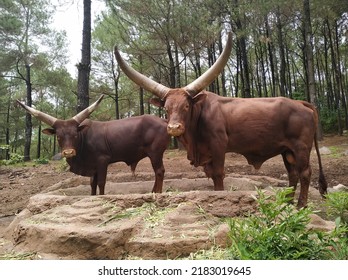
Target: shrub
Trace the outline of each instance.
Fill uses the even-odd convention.
[[[14,153],[11,153],[10,155],[10,159],[8,160],[3,160],[2,159],[1,164],[6,165],[12,165],[24,162],[24,156]]]
[[[334,231],[335,237],[331,240],[332,252],[332,258],[337,259],[341,259],[348,260],[348,192],[334,192],[327,194],[326,199],[324,204],[328,210],[328,215],[335,218],[336,228],[335,233]]]
[[[341,259],[347,257],[347,240],[345,237],[347,233],[347,228],[343,226],[338,226],[332,233],[326,233],[311,229],[307,227],[310,220],[310,215],[314,212],[309,208],[303,208],[299,210],[289,203],[289,196],[293,190],[292,188],[287,188],[282,190],[276,191],[275,195],[268,196],[260,190],[258,192],[258,214],[251,215],[246,218],[233,218],[229,220],[229,225],[230,229],[229,236],[232,242],[230,249],[231,259],[273,260],[277,259],[288,260],[299,260],[303,259],[307,260],[324,259]]]
[[[336,219],[336,225],[342,223],[346,225],[348,225],[348,193],[346,192],[335,192],[327,194],[325,203],[324,204],[328,210],[328,215],[330,216],[334,216]]]
[[[338,125],[337,110],[331,110],[325,107],[322,107],[320,111],[320,114],[321,124],[324,132],[329,133],[337,132],[338,130]]]

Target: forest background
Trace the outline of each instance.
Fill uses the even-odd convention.
[[[101,120],[118,119],[148,113],[165,117],[164,111],[149,104],[150,94],[133,83],[120,71],[113,55],[113,46],[117,45],[127,60],[134,68],[155,80],[171,88],[184,86],[199,76],[214,63],[223,49],[225,36],[230,30],[233,34],[234,47],[228,63],[223,72],[208,89],[222,96],[246,98],[284,96],[294,99],[308,100],[317,106],[320,114],[322,132],[340,134],[348,128],[347,92],[348,88],[348,1],[343,0],[149,0],[145,2],[141,0],[84,0],[83,3],[103,2],[106,8],[95,18],[90,41],[91,59],[86,68],[89,76],[88,102],[96,100],[100,94],[106,94],[105,99],[90,118]],[[59,151],[55,138],[41,134],[41,123],[33,118],[28,133],[26,112],[15,104],[17,98],[36,108],[58,118],[65,119],[72,117],[78,110],[78,79],[72,77],[67,68],[68,59],[67,54],[68,43],[66,32],[54,30],[50,23],[59,5],[71,5],[74,1],[58,0],[58,6],[54,5],[48,0],[0,0],[0,160],[9,159],[11,154],[24,154],[26,140],[30,139],[27,161],[31,158],[49,158]],[[78,63],[79,70],[83,63]]]

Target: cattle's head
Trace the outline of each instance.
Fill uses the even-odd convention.
[[[183,135],[192,122],[194,120],[198,117],[200,106],[205,99],[206,95],[207,94],[201,93],[194,96],[190,95],[184,88],[178,89],[170,89],[163,100],[159,98],[154,98],[150,99],[151,104],[155,105],[159,107],[164,107],[166,111],[168,116],[168,120],[167,131],[169,135],[174,136],[179,136]]]
[[[78,149],[78,134],[87,127],[81,124],[97,107],[103,98],[102,94],[97,101],[76,115],[72,118],[67,120],[61,120],[40,111],[30,107],[17,100],[18,104],[20,104],[25,110],[38,119],[43,122],[52,127],[51,128],[47,128],[41,131],[49,135],[56,135],[60,147],[62,151],[62,156],[68,158],[75,156]]]
[[[182,88],[172,89],[158,83],[138,72],[128,65],[122,58],[116,46],[114,52],[117,61],[120,67],[127,76],[137,84],[157,96],[158,98],[150,100],[152,104],[163,107],[166,109],[168,117],[168,123],[167,130],[170,135],[175,136],[179,136],[183,134],[195,113],[195,108],[201,105],[202,101],[204,101],[206,96],[205,94],[200,92],[216,79],[216,77],[220,74],[227,62],[232,48],[232,36],[229,32],[226,45],[220,56],[216,61],[204,74],[188,85]]]

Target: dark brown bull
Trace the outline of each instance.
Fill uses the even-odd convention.
[[[215,94],[204,90],[219,74],[226,64],[232,48],[231,34],[229,34],[226,45],[222,53],[214,65],[200,77],[185,87],[173,89],[164,86],[139,73],[126,64],[115,47],[115,56],[121,68],[129,78],[142,87],[156,95],[160,99],[153,99],[153,103],[166,109],[168,117],[168,123],[167,130],[170,135],[177,137],[186,148],[188,158],[193,166],[203,166],[207,176],[213,179],[215,190],[223,190],[225,152],[235,152],[243,155],[251,165],[258,169],[267,160],[281,153],[289,178],[289,184],[295,188],[300,179],[301,188],[298,203],[299,208],[307,205],[308,191],[311,176],[310,155],[311,149],[314,141],[319,163],[319,190],[322,195],[326,194],[327,184],[323,173],[316,135],[318,124],[318,115],[314,106],[304,101],[297,101],[281,97],[275,98],[265,98],[245,99],[221,97]]]
[[[70,171],[79,175],[91,177],[91,194],[96,195],[97,186],[99,186],[99,194],[103,195],[106,181],[107,172],[107,168],[110,163],[119,162],[123,162],[131,166],[131,170],[134,172],[138,162],[145,157],[149,157],[155,173],[155,181],[152,192],[161,193],[162,189],[165,170],[163,164],[163,154],[169,144],[170,136],[166,133],[167,121],[154,116],[148,115],[104,122],[97,121],[93,121],[87,118],[95,109],[103,97],[102,95],[95,103],[72,118],[68,120],[60,120],[30,107],[29,107],[17,100],[19,104],[31,114],[52,127],[43,130],[43,133],[51,135],[56,134],[62,153],[70,166]]]

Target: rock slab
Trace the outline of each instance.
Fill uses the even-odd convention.
[[[33,251],[43,258],[66,259],[120,259],[131,258],[154,259],[172,259],[186,256],[193,252],[210,248],[215,245],[224,247],[228,241],[226,233],[227,227],[223,220],[224,217],[235,217],[255,211],[255,201],[251,195],[253,191],[218,192],[204,191],[194,191],[181,193],[110,195],[100,196],[66,196],[50,194],[40,194],[32,197],[26,209],[20,213],[7,230],[11,235],[17,251]]]

